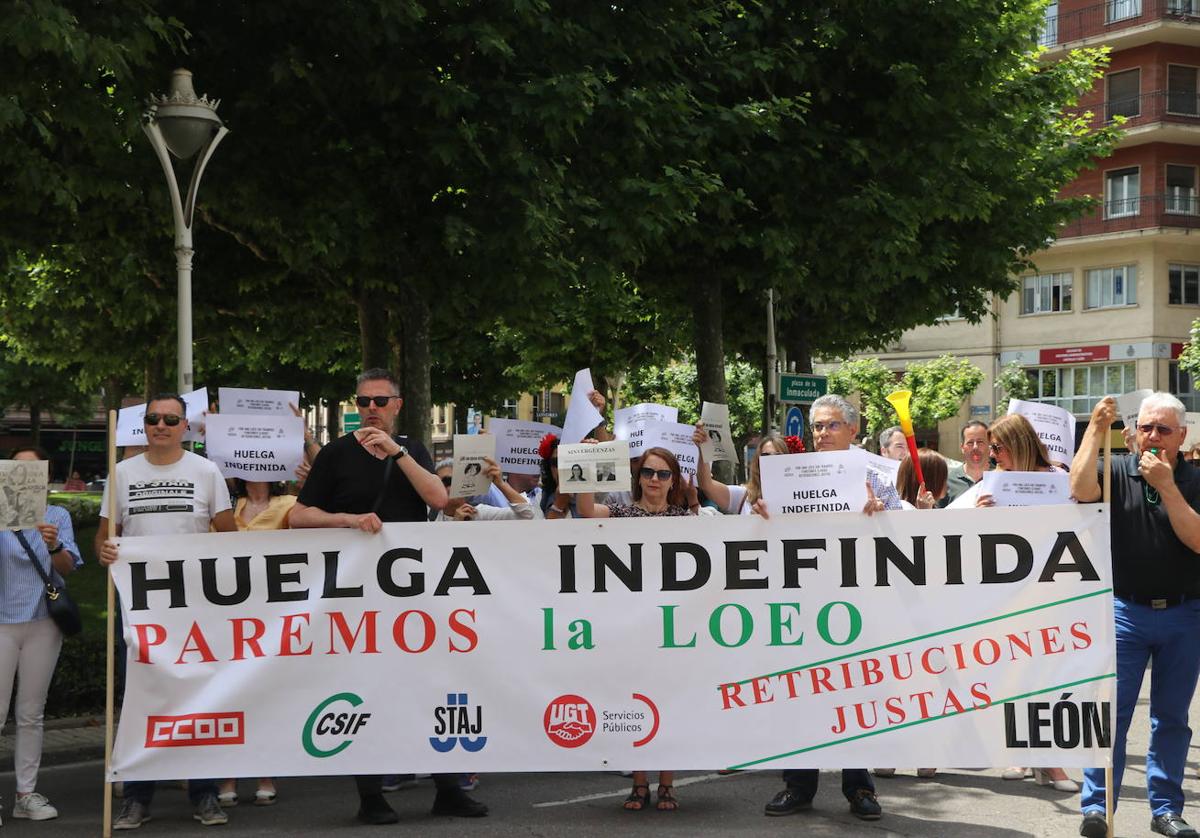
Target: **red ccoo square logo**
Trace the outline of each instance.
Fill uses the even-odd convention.
[[[244,744],[244,712],[202,713],[173,716],[148,716],[145,747],[176,747]]]

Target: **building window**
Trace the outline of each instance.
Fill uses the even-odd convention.
[[[1181,114],[1195,116],[1200,114],[1200,107],[1198,109],[1197,68],[1177,65],[1168,65],[1168,86],[1167,107],[1168,113]]]
[[[1175,15],[1191,16],[1197,14],[1197,0],[1168,0],[1167,5],[1167,10],[1168,14]]]
[[[1176,360],[1169,363],[1169,391],[1179,398],[1188,412],[1200,412],[1200,394],[1194,390],[1192,375],[1180,369],[1180,365]]]
[[[1108,172],[1105,177],[1105,218],[1114,218],[1138,215],[1140,208],[1140,173],[1137,166]]]
[[[1167,213],[1184,214],[1196,214],[1197,210],[1196,189],[1196,167],[1190,166],[1167,164],[1166,169],[1166,184],[1167,191],[1165,208]]]
[[[538,421],[548,418],[552,421],[565,418],[564,409],[565,405],[563,395],[549,390],[544,390],[534,394],[534,420]]]
[[[1118,395],[1135,390],[1135,363],[1121,363],[1084,366],[1051,367],[1028,370],[1036,386],[1034,400],[1059,406],[1079,416],[1088,416],[1098,400],[1108,395]]]
[[[1085,274],[1086,278],[1085,309],[1091,309],[1126,306],[1136,304],[1136,267],[1132,265],[1118,267],[1087,270]]]
[[[1106,22],[1110,23],[1125,20],[1139,16],[1142,10],[1142,0],[1109,0],[1106,4]]]
[[[503,406],[497,418],[518,419],[518,398],[509,398],[504,401]]]
[[[1135,117],[1140,115],[1140,69],[1133,69],[1107,75],[1106,120],[1112,121],[1115,116]]]
[[[1047,6],[1044,15],[1043,25],[1038,40],[1039,44],[1045,46],[1052,46],[1058,44],[1058,4],[1057,0],[1053,0]]]
[[[1184,305],[1200,305],[1200,265],[1169,264],[1169,304]]]
[[[1027,277],[1023,279],[1021,314],[1029,314],[1072,311],[1072,275],[1068,272]]]

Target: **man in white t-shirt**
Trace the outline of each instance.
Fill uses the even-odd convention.
[[[158,395],[147,404],[145,416],[146,452],[118,464],[110,480],[115,480],[117,510],[109,510],[107,490],[103,497],[95,550],[102,565],[108,566],[119,560],[119,542],[106,539],[109,517],[114,519],[116,536],[146,536],[203,533],[213,529],[224,532],[236,530],[228,491],[219,470],[211,461],[183,449],[182,440],[187,428],[186,405],[178,395]],[[123,806],[112,827],[117,830],[136,829],[149,819],[149,807],[154,795],[155,781],[125,782]],[[194,818],[206,826],[225,824],[228,819],[218,803],[215,779],[189,780],[188,793],[195,810]]]

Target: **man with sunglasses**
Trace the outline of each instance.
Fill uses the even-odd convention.
[[[1145,771],[1152,814],[1151,829],[1161,835],[1195,838],[1199,834],[1181,818],[1184,805],[1182,783],[1191,737],[1187,715],[1200,671],[1200,502],[1200,471],[1186,465],[1179,452],[1186,435],[1185,405],[1168,393],[1153,393],[1141,403],[1136,425],[1137,452],[1113,457],[1110,521],[1116,648],[1117,690],[1116,728],[1113,743],[1113,783],[1120,789],[1125,760],[1126,737],[1148,663],[1152,662],[1149,715],[1152,727]],[[1116,401],[1108,396],[1098,403],[1071,465],[1071,495],[1080,503],[1101,501],[1102,464],[1097,457],[1103,439],[1117,418]],[[1104,770],[1084,770],[1081,835],[1096,838],[1106,835]],[[1119,794],[1110,797],[1115,811]]]
[[[95,547],[100,563],[108,567],[119,559],[118,542],[107,540],[108,518],[114,518],[116,536],[154,536],[236,530],[228,489],[216,464],[183,448],[183,436],[188,427],[185,402],[176,394],[160,394],[148,402],[144,419],[146,451],[117,464],[116,474],[108,477],[116,481],[117,510],[109,510],[109,492],[103,494]],[[154,781],[125,782],[122,808],[112,826],[116,830],[138,829],[148,819],[155,788]],[[207,827],[227,823],[228,817],[218,804],[215,779],[189,780],[188,796],[195,809],[194,818]]]
[[[430,454],[420,442],[392,433],[403,402],[389,371],[374,367],[358,376],[355,400],[362,417],[362,428],[328,443],[318,454],[289,518],[291,528],[345,527],[377,534],[385,522],[428,522],[428,508],[443,509],[448,499],[447,488],[435,472]],[[477,818],[487,814],[487,807],[469,797],[459,786],[457,775],[441,774],[433,776],[437,790],[432,813]],[[359,821],[380,826],[398,822],[398,816],[382,795],[382,775],[355,777],[360,797]]]

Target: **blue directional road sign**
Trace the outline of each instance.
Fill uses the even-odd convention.
[[[785,426],[785,434],[789,436],[801,436],[803,432],[802,427],[803,420],[801,411],[798,406],[791,406],[786,413]]]

